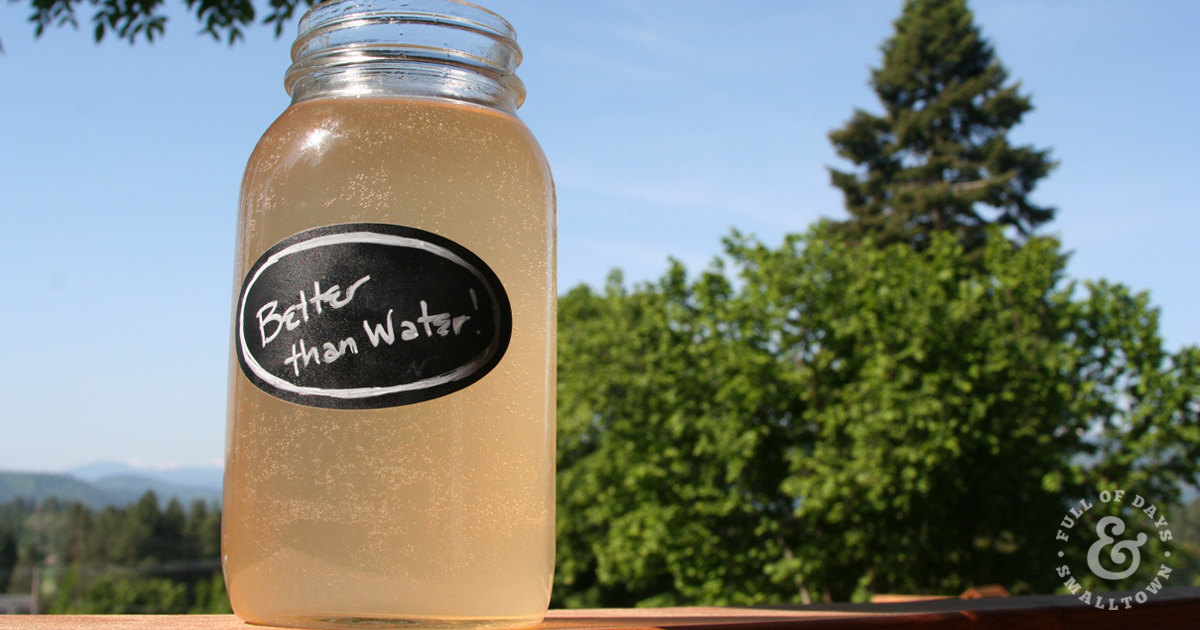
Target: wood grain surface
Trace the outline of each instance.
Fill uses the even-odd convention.
[[[1200,587],[1164,589],[1146,603],[1126,608],[1119,603],[1123,593],[1111,593],[1111,598],[1118,602],[1116,610],[1085,605],[1072,595],[972,599],[944,599],[882,604],[856,604],[735,608],[694,607],[646,609],[552,610],[537,630],[702,630],[714,627],[723,630],[784,630],[814,628],[898,628],[977,629],[1042,628],[1096,630],[1136,628],[1200,630]],[[252,626],[231,615],[0,615],[0,630],[254,630],[265,626]]]

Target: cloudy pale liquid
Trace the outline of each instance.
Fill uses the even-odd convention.
[[[236,281],[268,247],[293,234],[318,226],[352,222],[391,223],[435,232],[473,251],[495,271],[512,302],[513,330],[510,347],[496,368],[470,387],[430,401],[379,410],[331,410],[286,403],[254,387],[231,360],[223,534],[225,576],[235,613],[252,622],[335,627],[377,624],[381,620],[498,627],[536,623],[547,608],[553,568],[554,488],[554,226],[552,182],[541,151],[519,120],[486,108],[430,100],[331,99],[307,101],[291,107],[267,132],[250,159],[242,189]]]

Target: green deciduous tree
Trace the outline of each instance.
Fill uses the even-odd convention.
[[[782,446],[789,441],[796,412],[787,373],[779,371],[766,339],[745,340],[763,333],[719,269],[689,283],[677,264],[659,283],[627,291],[615,275],[601,296],[582,286],[560,299],[559,360],[559,552],[557,601],[567,606],[642,604],[666,605],[698,601],[729,604],[764,603],[776,591],[762,565],[784,553],[777,526],[792,513],[792,502],[779,485],[788,471]]]
[[[193,590],[192,606],[189,612],[195,614],[228,614],[232,613],[231,605],[222,576],[220,572],[211,574],[207,579],[202,579],[197,582]]]
[[[870,83],[885,109],[879,116],[858,109],[844,127],[829,134],[840,156],[856,165],[852,171],[831,170],[832,182],[844,192],[846,208],[853,217],[840,226],[858,238],[870,235],[878,245],[903,242],[924,248],[932,231],[953,232],[970,251],[981,246],[991,223],[1009,227],[1022,238],[1053,217],[1053,209],[1035,204],[1028,196],[1054,166],[1048,151],[1010,144],[1007,134],[1032,107],[1029,98],[1020,94],[975,24],[964,0],[908,0],[895,24],[895,33],[883,46],[883,65],[872,72]]]
[[[165,10],[166,0],[30,0],[31,10],[29,20],[34,26],[36,36],[41,36],[47,28],[67,26],[78,28],[81,17],[76,10],[85,6],[91,15],[83,18],[89,22],[94,38],[98,42],[110,35],[132,43],[141,39],[149,43],[165,32],[168,20]],[[274,27],[276,35],[280,34],[284,25],[298,11],[317,3],[317,0],[269,0],[265,2],[249,0],[185,0],[189,12],[193,13],[202,27],[201,32],[232,44],[243,37],[245,28],[252,25],[262,16],[261,23]]]
[[[997,235],[975,257],[951,234],[935,233],[922,251],[903,244],[864,247],[824,224],[773,249],[736,235],[727,242],[727,260],[690,281],[678,264],[660,281],[627,289],[615,278],[601,295],[580,287],[560,299],[560,563],[556,596],[561,604],[612,605],[687,603],[734,604],[857,598],[880,592],[955,594],[972,585],[999,582],[1020,593],[1056,588],[1054,534],[1067,505],[1099,488],[1118,487],[1171,502],[1181,481],[1195,483],[1200,447],[1200,364],[1196,348],[1165,352],[1147,298],[1106,282],[1077,287],[1063,278],[1064,259],[1054,240],[1035,238],[1018,248]]]
[[[76,584],[74,576],[60,583],[61,592],[50,612],[68,614],[181,614],[189,611],[187,589],[184,585],[165,578],[155,577],[141,577],[101,576],[91,580],[81,589]],[[82,594],[76,597],[66,597],[71,591],[65,590],[68,585],[77,590],[82,590]]]

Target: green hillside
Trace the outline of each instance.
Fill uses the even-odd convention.
[[[0,472],[0,502],[6,502],[18,498],[30,499],[40,501],[50,497],[55,497],[62,501],[78,501],[92,507],[101,507],[132,502],[137,499],[138,494],[130,494],[102,489],[94,485],[66,475],[45,473]]]
[[[135,502],[148,491],[153,491],[161,503],[166,501],[175,496],[186,505],[196,500],[219,503],[221,499],[221,492],[219,488],[180,485],[149,477],[136,475],[115,475],[91,482],[84,481],[66,474],[14,472],[0,471],[0,503],[22,498],[39,502],[53,496],[63,502],[79,501],[90,507],[122,506]]]

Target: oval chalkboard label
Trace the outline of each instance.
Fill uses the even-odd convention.
[[[511,305],[498,277],[477,255],[451,240],[423,230],[392,225],[362,223],[327,226],[299,233],[270,248],[249,270],[242,285],[236,312],[236,351],[244,374],[258,387],[276,397],[299,404],[324,408],[361,409],[399,406],[428,400],[456,392],[479,380],[498,364],[509,345],[512,329]]]

